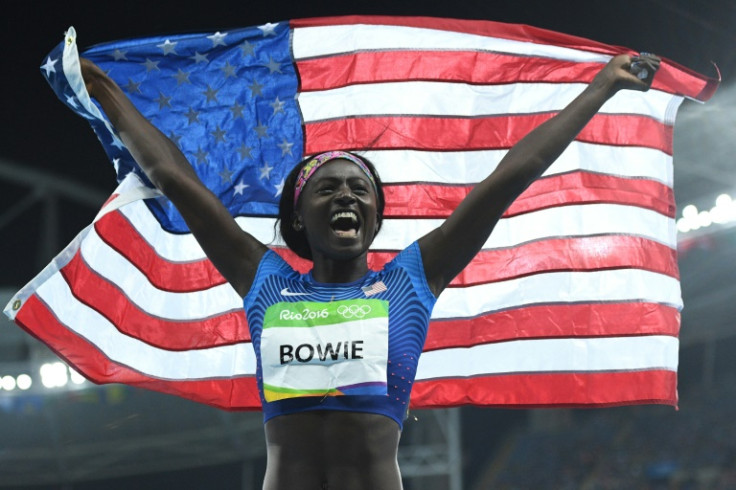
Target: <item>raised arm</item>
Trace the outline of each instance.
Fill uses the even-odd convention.
[[[203,184],[179,149],[138,111],[118,86],[97,66],[89,60],[81,59],[81,69],[88,93],[99,102],[123,142],[154,185],[174,204],[208,257],[219,271],[242,297],[249,291],[259,262],[266,250],[266,246],[241,229],[218,198]]]
[[[419,240],[427,279],[434,294],[438,295],[480,250],[503,213],[518,196],[551,165],[609,98],[621,89],[648,90],[659,64],[658,57],[647,55],[634,59],[627,55],[620,55],[610,61],[583,92],[558,114],[532,131],[509,150],[494,172],[476,186],[442,225]],[[647,67],[647,76],[642,80],[631,72],[634,61]]]

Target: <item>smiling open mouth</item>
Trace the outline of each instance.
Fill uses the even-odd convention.
[[[333,214],[330,221],[330,226],[339,237],[351,238],[356,236],[360,226],[356,213],[349,211],[344,211]]]

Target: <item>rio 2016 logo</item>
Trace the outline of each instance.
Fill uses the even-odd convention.
[[[320,310],[311,310],[306,307],[303,311],[299,312],[288,310],[282,310],[280,313],[280,320],[305,320],[322,318],[323,319],[328,317],[329,315],[327,308]]]
[[[368,305],[354,305],[342,305],[337,308],[337,313],[347,319],[355,318],[360,319],[368,315],[371,311],[371,307]]]

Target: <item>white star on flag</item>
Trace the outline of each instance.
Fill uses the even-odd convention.
[[[241,180],[240,179],[239,183],[234,186],[234,195],[242,195],[245,189],[249,187],[250,186],[246,184]]]
[[[263,25],[258,27],[263,33],[264,36],[275,35],[275,30],[278,25],[278,23],[267,23]]]
[[[54,64],[55,65],[58,61],[58,59],[52,59],[49,57],[46,62],[41,68],[46,71],[46,77],[50,76],[50,73],[54,73],[56,72]]]
[[[215,33],[212,35],[206,37],[211,40],[213,44],[213,47],[219,45],[225,46],[224,38],[227,36],[227,33],[220,33],[219,31]]]
[[[171,53],[176,54],[175,48],[177,43],[178,42],[172,42],[168,39],[166,39],[165,42],[157,45],[160,49],[162,49],[164,55],[167,55]]]
[[[282,194],[285,180],[282,178],[280,182],[276,185],[275,184],[276,192],[274,195],[274,197],[278,197]]]

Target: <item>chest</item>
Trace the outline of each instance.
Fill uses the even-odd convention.
[[[257,350],[265,397],[269,401],[295,396],[338,396],[342,394],[385,394],[387,382],[393,378],[390,368],[399,365],[404,372],[396,374],[397,379],[412,373],[406,369],[417,362],[426,336],[428,313],[409,284],[400,277],[374,277],[362,282],[340,287],[329,287],[307,283],[299,280],[274,277],[264,283],[254,304],[247,312],[253,345]]]

